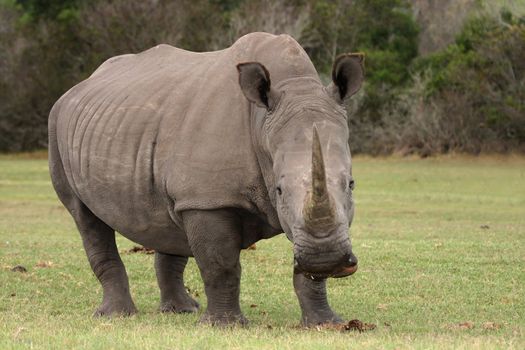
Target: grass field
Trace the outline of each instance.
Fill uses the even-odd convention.
[[[301,313],[291,283],[292,259],[291,244],[282,236],[257,243],[257,249],[242,252],[243,275],[240,305],[251,322],[248,328],[218,329],[195,324],[199,315],[166,315],[157,313],[159,297],[153,266],[153,255],[127,253],[122,255],[130,277],[131,291],[140,314],[127,319],[95,319],[90,316],[101,300],[101,289],[90,269],[73,222],[54,194],[49,179],[46,160],[23,156],[0,156],[0,349],[20,348],[165,349],[242,349],[259,348],[282,349],[339,349],[362,348],[382,349],[497,348],[525,349],[525,157],[490,158],[382,159],[355,157],[354,162],[356,217],[351,231],[355,253],[359,257],[360,269],[353,277],[329,281],[329,295],[333,308],[346,319],[357,319],[378,325],[375,330],[363,333],[316,329],[305,330],[297,326]],[[202,283],[195,264],[191,259],[186,274],[186,284],[201,305],[206,303]],[[119,250],[124,251],[132,247],[132,242],[119,236]],[[27,267],[28,273],[12,272],[10,268],[19,264]]]

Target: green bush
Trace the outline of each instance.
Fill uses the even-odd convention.
[[[416,60],[411,68],[412,77],[409,83],[395,95],[395,101],[381,112],[381,123],[368,123],[352,114],[350,118],[352,136],[351,143],[354,151],[376,154],[398,152],[405,154],[414,153],[424,156],[440,153],[457,152],[479,153],[484,152],[504,152],[514,150],[525,150],[525,43],[525,22],[504,11],[501,18],[487,15],[479,15],[468,20],[454,42],[441,51]],[[369,91],[362,99],[370,99]],[[353,111],[359,114],[359,109],[354,106]]]
[[[365,97],[358,112],[359,117],[372,123],[381,122],[381,114],[383,109],[394,100],[399,88],[403,86],[409,79],[409,67],[411,62],[417,55],[417,48],[418,28],[411,14],[411,8],[408,2],[403,0],[385,0],[325,1],[312,2],[309,26],[305,30],[300,41],[322,74],[329,74],[333,62],[338,53],[362,51],[366,53],[366,68]]]
[[[460,145],[459,149],[470,149],[476,152],[482,151],[484,140],[474,135],[482,135],[501,140],[500,150],[515,148],[525,142],[525,24],[523,20],[514,18],[507,12],[503,12],[500,19],[486,15],[473,18],[468,21],[454,43],[441,52],[422,59],[417,65],[417,71],[429,70],[432,77],[427,84],[425,93],[428,100],[441,104],[459,115],[463,115],[469,111],[476,116],[475,121],[463,127],[472,129],[473,139],[469,141],[472,145]]]
[[[52,1],[34,0],[15,1],[9,0],[0,0],[0,19],[6,18],[5,30],[0,30],[0,144],[0,151],[19,151],[47,147],[47,121],[49,112],[55,101],[70,88],[87,77],[105,60],[116,55],[143,51],[161,42],[184,47],[190,50],[204,51],[212,40],[225,28],[216,7],[203,0],[158,1],[118,0],[111,1],[57,0]],[[210,26],[201,26],[204,21]]]

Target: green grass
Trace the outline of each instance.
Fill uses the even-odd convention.
[[[525,348],[525,157],[492,158],[382,159],[359,157],[354,159],[356,215],[352,231],[354,250],[360,261],[360,270],[353,277],[329,281],[329,295],[333,308],[343,317],[378,324],[374,331],[360,333],[298,328],[300,312],[291,283],[292,246],[281,236],[257,243],[257,249],[242,252],[243,276],[240,302],[251,323],[247,329],[217,329],[196,324],[199,315],[164,315],[157,312],[159,297],[153,266],[153,255],[122,254],[130,279],[132,294],[140,314],[127,319],[92,319],[91,314],[101,300],[101,289],[90,269],[73,222],[54,194],[50,182],[45,159],[33,159],[27,156],[0,156],[0,349],[20,348],[171,349],[238,349],[261,348],[284,349],[414,348],[418,349],[441,348]],[[187,268],[186,283],[202,306],[206,302],[201,281],[195,263],[192,259]],[[131,242],[119,236],[119,249],[123,251],[133,246]],[[17,263],[27,267],[28,273],[10,272]],[[51,262],[51,267],[37,267],[40,262]],[[457,326],[469,321],[469,327]]]

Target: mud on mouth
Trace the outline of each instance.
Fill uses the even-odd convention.
[[[336,273],[331,275],[330,277],[336,278],[340,278],[349,276],[353,274],[357,271],[358,267],[358,265],[354,265],[356,266],[346,267],[344,267]]]
[[[349,267],[344,267],[340,269],[335,272],[329,273],[312,273],[304,271],[301,270],[296,267],[294,270],[294,273],[300,273],[304,274],[307,278],[309,278],[313,280],[319,279],[334,278],[341,278],[349,276],[353,274],[357,271],[358,267],[356,264],[355,266]]]

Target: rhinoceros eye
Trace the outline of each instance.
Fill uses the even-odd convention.
[[[282,190],[280,186],[277,186],[276,189],[276,191],[279,196],[282,195]]]
[[[350,190],[354,190],[355,186],[355,182],[352,178],[349,182],[349,188]]]

